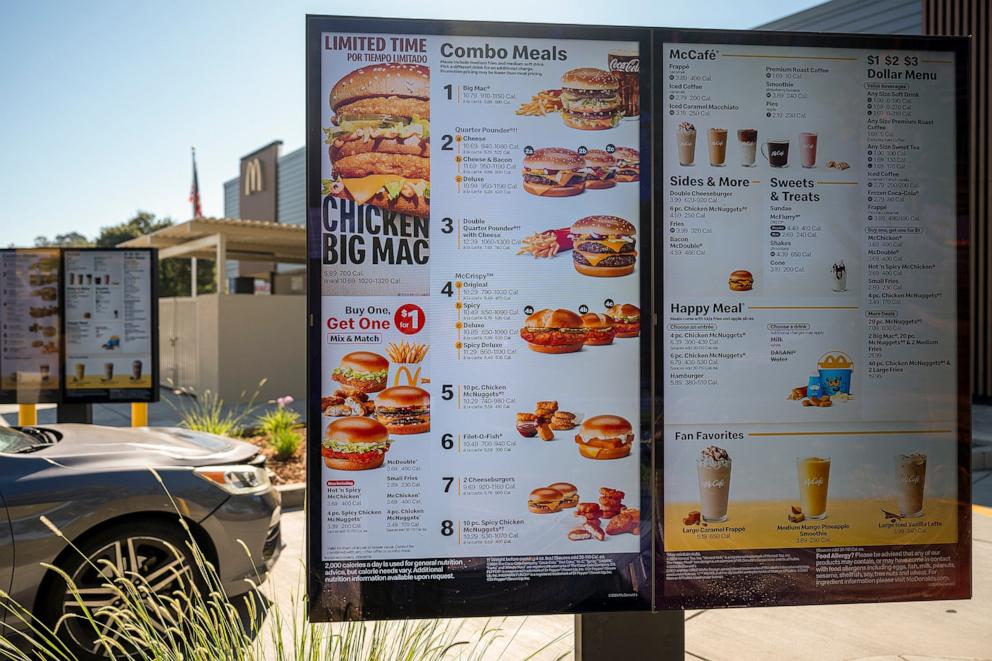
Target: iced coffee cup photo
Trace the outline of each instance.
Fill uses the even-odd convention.
[[[817,142],[818,138],[817,133],[809,132],[800,133],[800,142],[801,162],[803,168],[814,168],[816,163],[817,153]]]
[[[757,129],[738,129],[737,132],[740,154],[740,164],[744,167],[754,167],[756,158],[757,140]]]
[[[915,518],[923,516],[926,468],[927,464],[927,455],[923,453],[913,453],[908,455],[902,454],[895,456],[896,498],[898,513],[904,518]]]
[[[726,450],[715,446],[708,446],[701,451],[697,461],[697,470],[700,499],[700,513],[703,521],[709,523],[726,521],[728,517],[728,507],[732,462]]]
[[[761,146],[761,153],[767,160],[772,167],[779,168],[783,168],[788,166],[790,139],[771,139]]]
[[[831,460],[815,456],[797,459],[797,470],[801,509],[806,519],[820,520],[827,517],[827,501]]]
[[[709,128],[708,133],[709,157],[711,166],[721,167],[725,165],[726,157],[727,140],[728,130],[724,128]]]
[[[694,164],[696,141],[696,129],[690,122],[682,122],[677,127],[676,134],[679,162],[683,166],[690,166]]]

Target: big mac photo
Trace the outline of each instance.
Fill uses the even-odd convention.
[[[427,217],[429,213],[430,189],[429,68],[416,64],[386,63],[363,67],[351,72],[339,80],[331,90],[329,100],[332,111],[331,126],[325,132],[333,179],[324,181],[325,194],[418,217]]]

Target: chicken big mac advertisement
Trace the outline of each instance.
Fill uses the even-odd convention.
[[[639,53],[646,50],[645,31],[560,28],[553,35],[534,26],[441,23],[310,17],[308,81],[311,297],[309,434],[310,534],[311,620],[377,619],[646,609],[650,607],[649,454],[642,407],[648,345],[641,322],[643,280],[651,272],[640,171],[647,154]]]

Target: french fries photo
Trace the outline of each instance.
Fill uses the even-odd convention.
[[[386,352],[391,362],[401,364],[414,364],[422,362],[428,351],[429,345],[421,343],[413,343],[405,341],[398,342],[400,343],[390,342],[387,346]]]

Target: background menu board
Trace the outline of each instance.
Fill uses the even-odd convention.
[[[649,608],[651,586],[648,502],[650,452],[641,448],[649,418],[641,415],[648,350],[639,314],[650,266],[650,244],[640,159],[645,159],[641,57],[647,58],[646,31],[473,24],[449,32],[449,24],[311,18],[309,25],[309,100],[311,174],[311,254],[310,435],[310,510],[311,619],[359,619]]]
[[[18,249],[14,250],[0,250],[0,402],[14,402],[31,403],[56,401],[59,395],[60,341],[59,269],[60,258],[58,249]]]
[[[660,185],[656,190],[664,265],[661,309],[664,405],[658,580],[658,604],[697,607],[968,596],[970,588],[967,493],[967,431],[966,363],[957,329],[965,313],[958,290],[966,243],[959,242],[959,118],[960,55],[926,42],[890,49],[895,43],[844,38],[682,33],[659,35],[655,62],[666,109],[660,126]]]
[[[82,250],[66,249],[64,253],[65,352],[66,356],[65,401],[141,401],[154,399],[157,320],[157,300],[154,295],[155,255],[149,250],[86,249]]]

